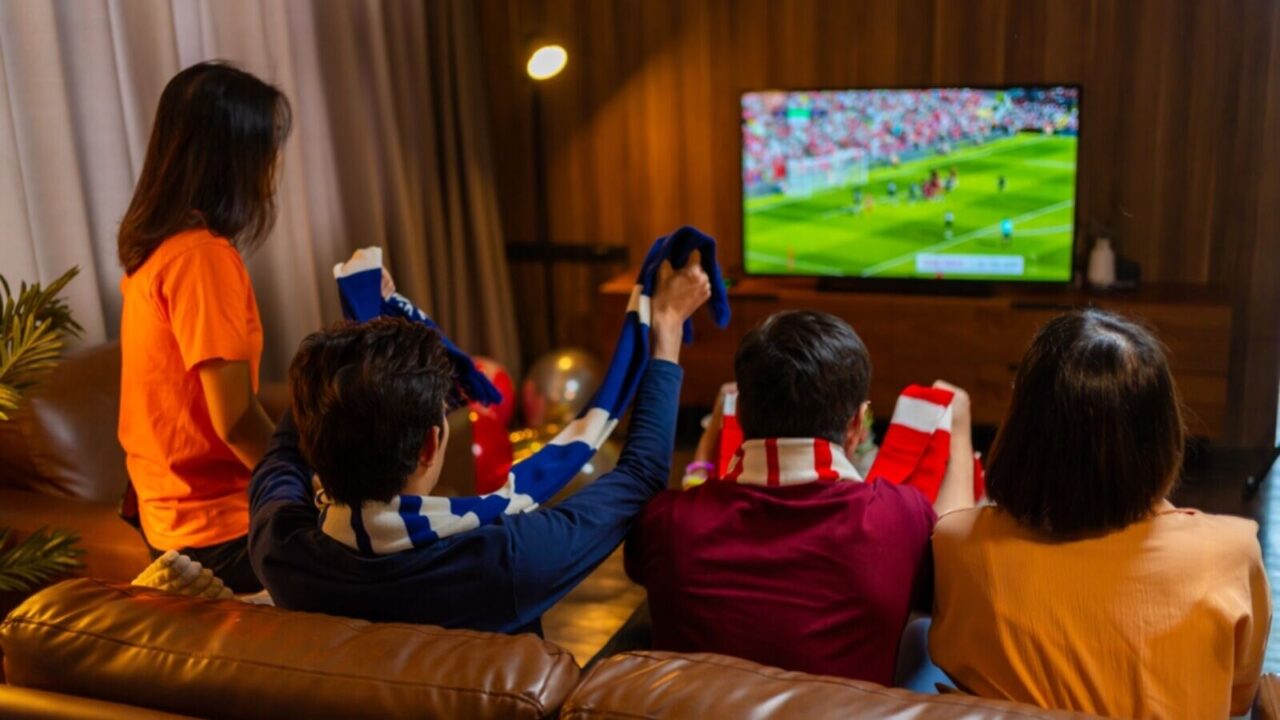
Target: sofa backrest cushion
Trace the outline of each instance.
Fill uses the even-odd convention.
[[[208,601],[87,579],[62,582],[27,599],[0,626],[0,640],[9,684],[141,706],[168,712],[210,718],[321,718],[378,717],[538,718],[552,716],[577,682],[580,671],[569,653],[533,635],[510,636],[405,624],[382,624],[247,604],[234,600]]]
[[[797,718],[816,720],[858,717],[930,719],[981,718],[985,719],[1068,718],[1088,717],[1076,714],[1050,711],[1008,702],[988,701],[958,694],[924,695],[859,681],[791,672],[721,655],[654,652],[631,652],[613,656],[594,667],[564,705],[560,718],[580,720],[603,720],[611,718],[748,718],[758,720]]]
[[[0,486],[86,500],[114,503],[119,500],[128,480],[124,452],[117,439],[121,364],[119,343],[109,343],[80,349],[70,354],[36,385],[25,391],[22,405],[9,421],[0,422]]]

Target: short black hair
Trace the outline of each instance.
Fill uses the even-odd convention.
[[[1023,358],[1016,377],[1011,406],[991,449],[986,475],[989,498],[1024,525],[1058,536],[1074,536],[1122,528],[1149,515],[1156,502],[1169,493],[1181,468],[1185,432],[1177,392],[1162,345],[1151,332],[1134,322],[1107,311],[1088,309],[1059,316],[1042,326]]]
[[[452,369],[439,334],[426,326],[397,318],[380,318],[362,324],[346,323],[315,333],[304,339],[289,369],[289,387],[301,452],[332,502],[358,508],[364,501],[389,501],[403,490],[406,479],[416,468],[427,432],[433,427],[444,427],[444,404],[453,384]]]
[[[818,437],[838,444],[843,442],[848,424],[867,398],[872,368],[868,350],[851,326],[827,312],[807,311],[783,311],[770,316],[744,336],[735,355],[735,373],[739,391],[737,414],[746,439],[777,437]]]

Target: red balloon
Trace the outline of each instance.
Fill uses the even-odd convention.
[[[495,360],[480,356],[476,356],[472,358],[475,365],[493,384],[502,395],[502,399],[499,403],[486,407],[474,402],[470,404],[472,410],[482,415],[487,415],[497,419],[504,428],[510,425],[515,413],[516,405],[516,395],[514,383],[512,377],[505,367]]]
[[[513,453],[511,441],[505,425],[496,416],[482,413],[472,410],[470,414],[472,425],[472,453],[474,458],[476,493],[481,494],[493,492],[501,488],[506,481],[513,461]]]

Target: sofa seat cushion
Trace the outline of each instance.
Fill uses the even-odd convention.
[[[27,599],[0,626],[0,640],[9,684],[210,718],[321,718],[376,717],[542,718],[554,714],[578,680],[579,669],[569,653],[533,635],[512,636],[400,624],[382,624],[247,604],[232,600],[209,601],[87,579],[63,581]]]
[[[859,681],[787,671],[721,655],[656,652],[630,652],[614,656],[596,665],[566,702],[560,718],[602,720],[610,718],[714,718],[727,717],[755,720],[798,718],[813,720],[859,717],[928,719],[941,718],[1025,719],[1030,718],[1081,718],[1090,716],[1045,710],[1014,703],[984,700],[957,694],[925,695]]]
[[[0,528],[13,528],[16,542],[42,527],[75,531],[81,536],[78,545],[86,551],[81,559],[85,567],[76,574],[116,581],[127,582],[137,576],[151,561],[150,554],[139,532],[119,518],[115,504],[82,501],[39,493],[0,489]]]

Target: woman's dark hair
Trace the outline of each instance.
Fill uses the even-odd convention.
[[[1122,528],[1149,515],[1155,503],[1170,491],[1180,470],[1183,454],[1184,430],[1177,393],[1161,343],[1145,328],[1116,314],[1090,308],[1051,319],[1037,334],[1018,369],[1010,410],[993,443],[985,476],[990,498],[1024,525],[1058,536],[1073,536]]]
[[[453,369],[437,331],[399,318],[380,318],[361,324],[343,324],[305,338],[289,369],[289,389],[303,457],[319,477],[321,485],[332,501],[357,508],[366,500],[386,502],[402,491],[406,480],[416,467],[429,429],[444,426],[444,403],[453,385]]]
[[[737,413],[746,439],[777,437],[819,437],[838,444],[843,442],[847,426],[867,397],[871,373],[871,362],[865,345],[849,325],[835,316],[818,311],[789,311],[774,314],[744,336],[735,355],[735,374],[739,392]]]
[[[252,75],[216,60],[194,65],[173,76],[161,95],[143,167],[135,191],[118,233],[118,257],[127,274],[135,272],[168,236],[200,226],[231,241],[243,254],[257,247],[272,228],[276,216],[274,178],[277,155],[291,127],[291,107],[282,92]]]

